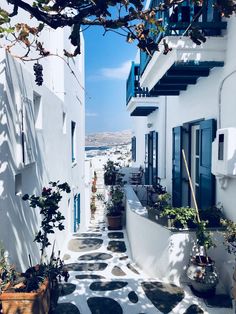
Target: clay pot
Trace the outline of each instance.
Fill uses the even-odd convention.
[[[36,292],[11,292],[3,291],[0,295],[0,300],[2,303],[2,308],[3,314],[14,314],[18,313],[23,314],[48,314],[50,306],[50,296],[49,283],[48,278],[44,281]]]
[[[122,215],[116,216],[107,215],[108,226],[110,230],[117,230],[122,229]]]
[[[219,280],[218,277],[214,263],[215,262],[211,260],[211,258],[201,255],[197,255],[191,259],[189,266],[187,270],[187,276],[189,280],[192,287],[197,293],[206,295],[209,294],[214,294],[216,286],[217,286]]]

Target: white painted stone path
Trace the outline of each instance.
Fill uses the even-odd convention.
[[[69,250],[65,253],[70,255],[70,259],[65,262],[66,264],[71,263],[78,263],[78,257],[85,254],[93,253],[105,253],[112,254],[114,258],[101,261],[109,264],[106,269],[102,271],[90,272],[70,272],[70,277],[68,282],[76,285],[76,289],[72,294],[65,296],[59,298],[59,303],[70,302],[77,306],[81,314],[90,314],[91,312],[87,304],[87,299],[91,297],[108,297],[114,299],[121,305],[124,314],[154,314],[161,313],[151,302],[146,296],[141,286],[141,281],[158,281],[158,278],[150,278],[130,260],[130,248],[125,230],[122,230],[124,234],[124,239],[116,239],[119,240],[124,240],[128,251],[124,253],[114,253],[107,250],[107,245],[110,240],[107,235],[109,232],[104,221],[104,205],[100,202],[97,201],[97,209],[93,219],[91,221],[88,233],[94,233],[93,228],[97,228],[99,226],[102,230],[105,226],[105,230],[95,231],[98,233],[102,233],[102,237],[97,237],[103,239],[103,244],[98,250],[86,252],[73,252]],[[169,314],[183,314],[190,305],[196,304],[207,314],[232,314],[234,310],[223,308],[213,308],[207,307],[203,300],[193,295],[189,287],[185,286],[183,288],[185,292],[185,297]],[[111,280],[115,280],[128,282],[127,286],[121,289],[112,291],[91,291],[89,287],[92,282],[97,281],[108,281]],[[91,280],[79,280],[74,277],[79,274],[94,274],[103,276],[107,279]],[[98,169],[96,172],[98,177],[97,185],[98,189],[97,193],[104,193],[103,176],[102,171]],[[137,293],[139,300],[136,304],[131,303],[128,298],[128,292],[134,291]],[[111,272],[114,266],[118,266],[127,274],[124,276],[114,276]],[[131,263],[136,268],[140,274],[136,274],[127,268],[127,263]],[[119,258],[128,254],[129,258],[125,260],[120,260]],[[79,261],[82,262],[99,262],[97,261]],[[98,314],[108,314],[99,312]]]

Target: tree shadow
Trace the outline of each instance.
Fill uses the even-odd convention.
[[[25,269],[29,264],[28,254],[30,254],[34,263],[39,261],[39,252],[37,246],[33,241],[40,219],[40,215],[36,211],[29,208],[28,204],[22,201],[21,197],[23,193],[33,194],[37,191],[41,190],[43,179],[46,169],[43,159],[43,153],[41,149],[34,129],[30,127],[34,122],[32,103],[31,100],[31,107],[27,119],[23,119],[23,115],[29,102],[25,102],[26,99],[30,100],[33,96],[33,90],[29,84],[29,74],[25,72],[19,64],[6,54],[6,56],[0,63],[1,70],[0,77],[0,163],[0,209],[1,217],[0,238],[9,254],[10,263],[12,260],[18,269]],[[27,132],[27,136],[33,140],[31,145],[32,155],[35,156],[35,161],[26,166],[23,162],[23,156],[22,127],[23,120],[28,124]],[[16,175],[19,175],[19,182],[17,183]]]

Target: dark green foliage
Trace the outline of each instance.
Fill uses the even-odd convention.
[[[169,218],[173,219],[173,222],[174,226],[178,228],[182,228],[187,227],[189,222],[195,221],[196,213],[195,209],[187,207],[181,207],[179,208],[175,207],[167,206],[161,214],[160,216],[163,217],[167,216]]]
[[[55,233],[55,229],[62,230],[64,229],[63,220],[64,222],[65,218],[59,210],[59,202],[61,201],[62,197],[61,193],[63,192],[70,193],[70,188],[67,182],[60,184],[58,180],[58,182],[49,182],[50,187],[46,188],[46,187],[43,188],[40,196],[32,195],[25,194],[22,198],[24,201],[28,200],[31,208],[39,207],[40,213],[43,217],[41,223],[40,229],[37,233],[35,237],[34,241],[41,244],[41,257],[43,256],[45,248],[51,244],[48,238],[49,234]]]
[[[221,219],[221,223],[226,229],[224,232],[224,244],[226,245],[228,253],[233,254],[235,254],[236,252],[236,223],[231,220],[227,219]]]
[[[111,186],[110,193],[110,197],[109,202],[105,205],[107,205],[107,215],[112,216],[120,216],[123,209],[123,201],[124,193],[122,187],[119,185],[115,186]]]
[[[104,166],[104,179],[105,185],[119,185],[123,184],[123,178],[124,174],[122,174],[119,172],[120,168],[121,168],[119,163],[116,163],[110,160],[108,160],[106,164]]]
[[[215,247],[215,244],[213,243],[210,231],[206,229],[206,227],[208,224],[208,222],[203,220],[197,223],[196,222],[197,227],[196,232],[197,243],[198,245],[204,247],[206,251],[207,250],[213,247]]]
[[[225,218],[224,217],[223,213],[222,213],[221,209],[215,206],[211,208],[199,211],[200,218],[203,220],[208,221],[208,223],[207,227],[212,228],[216,227],[221,227],[221,219]]]

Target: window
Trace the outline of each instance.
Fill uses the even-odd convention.
[[[16,174],[15,177],[15,194],[17,195],[21,195],[22,193],[22,175],[20,174]]]
[[[158,183],[158,133],[154,131],[153,132],[153,146],[152,144],[153,152],[153,160],[152,164],[153,166],[153,175],[152,184],[154,184],[154,185]]]
[[[35,127],[37,129],[42,129],[42,111],[41,96],[35,92],[33,94],[34,115]]]
[[[219,137],[218,153],[218,160],[224,160],[224,134],[220,134]]]
[[[159,183],[158,182],[158,132],[153,131],[145,135],[145,184],[150,184],[150,185]]]
[[[63,127],[62,125],[63,129],[63,134],[66,134],[66,125],[67,127],[66,122],[66,114],[67,113],[63,112]]]
[[[75,157],[75,148],[76,144],[75,139],[75,135],[76,123],[73,121],[71,121],[71,152],[72,162],[75,162],[76,158]]]

